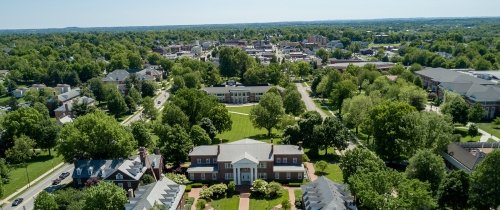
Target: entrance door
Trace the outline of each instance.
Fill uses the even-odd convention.
[[[250,173],[242,173],[241,181],[250,181]]]

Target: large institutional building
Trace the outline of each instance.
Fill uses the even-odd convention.
[[[195,147],[189,154],[191,165],[188,169],[189,179],[195,181],[225,181],[234,180],[237,185],[251,184],[256,179],[289,181],[293,180],[295,181],[303,179],[305,171],[302,158],[304,152],[302,146],[290,145],[274,145],[251,139],[244,139],[238,141],[224,144],[201,146]]]
[[[224,103],[230,103],[237,104],[257,102],[261,99],[259,98],[270,89],[273,87],[271,86],[223,86],[221,87],[207,87],[202,89],[208,94],[215,96],[219,102]]]

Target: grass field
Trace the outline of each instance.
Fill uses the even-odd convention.
[[[330,179],[331,180],[338,183],[343,183],[343,175],[341,170],[338,165],[339,164],[328,163],[328,167],[326,168],[324,172],[320,172],[318,168],[317,169],[316,164],[314,164],[316,172],[316,175],[323,175]]]
[[[231,130],[218,135],[216,136],[224,142],[229,142],[238,140],[246,138],[250,138],[258,140],[263,140],[267,142],[271,142],[267,135],[267,130],[263,129],[258,129],[254,128],[250,120],[249,116],[245,115],[237,114],[233,113],[229,113],[233,122]],[[280,134],[276,129],[273,129],[273,132],[272,132],[274,139],[277,139]],[[245,111],[236,109],[240,112]]]
[[[28,168],[27,166],[29,176],[29,180],[32,181],[52,168],[63,161],[62,156],[58,156],[56,157],[52,156],[48,156],[48,152],[43,152],[37,157],[36,157],[28,163]],[[26,167],[21,166],[15,167],[10,171],[9,182],[10,183],[4,184],[4,197],[5,197],[13,193],[18,189],[24,186],[28,183],[26,171]],[[54,156],[55,152],[52,153]]]
[[[229,110],[227,111],[237,112],[241,113],[250,114],[250,110],[255,106],[243,106],[241,107],[225,107]]]
[[[494,136],[499,137],[500,137],[500,129],[494,127],[496,126],[492,123],[477,123],[477,126],[481,129],[489,133]]]
[[[289,197],[288,192],[287,190],[283,189],[282,188],[283,192],[282,195],[280,197],[273,199],[266,199],[262,198],[262,199],[251,198],[250,201],[250,210],[269,210],[278,205],[282,203],[281,202]]]
[[[240,199],[239,195],[233,195],[232,197],[228,198],[221,199],[217,200],[213,200],[210,202],[210,206],[214,208],[216,210],[238,210],[239,206],[239,199]]]
[[[481,137],[479,134],[479,136],[475,136],[473,137],[468,135],[460,138],[460,142],[479,142]]]
[[[320,100],[313,100],[313,101],[317,107],[319,107],[325,114],[329,116],[333,116],[333,115],[330,111],[331,107],[327,104],[322,104]],[[334,110],[333,112],[335,112]]]

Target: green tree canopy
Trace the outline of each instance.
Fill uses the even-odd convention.
[[[290,114],[296,116],[298,116],[304,112],[305,108],[305,106],[301,98],[301,96],[299,92],[295,89],[287,89],[283,98],[283,104],[285,111],[285,113]]]
[[[478,209],[484,209],[497,208],[500,204],[500,185],[496,183],[500,183],[500,150],[495,150],[487,155],[485,159],[477,166],[471,177],[470,194],[470,202],[472,206]]]
[[[189,153],[193,147],[193,141],[191,140],[189,135],[184,128],[177,124],[172,126],[165,125],[157,126],[155,129],[155,133],[159,136],[158,145],[162,154],[164,154],[165,159],[170,162],[181,163],[187,160]]]
[[[349,183],[349,178],[355,174],[360,173],[375,172],[381,170],[385,170],[385,165],[382,159],[381,159],[374,153],[368,149],[360,147],[356,147],[355,149],[349,150],[341,157],[339,166],[342,171],[343,177],[345,183]]]
[[[280,96],[272,92],[268,92],[263,95],[260,100],[258,105],[252,108],[250,112],[250,118],[254,127],[259,128],[265,128],[268,132],[268,136],[271,136],[272,129],[277,127],[281,120],[284,114],[282,98]]]
[[[139,147],[148,147],[153,146],[153,140],[151,135],[147,127],[145,122],[141,121],[136,122],[132,123],[131,127],[131,131],[134,138],[137,142]]]
[[[409,159],[409,164],[406,170],[406,175],[411,179],[417,179],[421,181],[430,183],[431,190],[436,193],[437,191],[442,179],[446,176],[446,169],[444,161],[441,156],[435,154],[429,150],[419,150],[413,157]]]
[[[84,190],[84,203],[83,210],[93,210],[97,209],[108,210],[113,210],[124,209],[127,202],[128,204],[128,199],[126,193],[124,189],[111,182],[102,181],[96,185]]]
[[[441,208],[449,207],[453,209],[467,209],[468,207],[469,194],[470,184],[470,176],[462,170],[455,170],[448,174],[441,183],[437,195],[438,199],[438,203]]]
[[[34,209],[37,210],[57,210],[60,208],[59,207],[55,199],[55,196],[45,191],[43,191],[39,193],[34,202]]]

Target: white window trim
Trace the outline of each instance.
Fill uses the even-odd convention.
[[[292,162],[293,160],[293,164],[297,164],[298,160],[297,158],[293,158]]]
[[[202,161],[201,158],[197,158],[197,164],[201,164]]]
[[[205,180],[205,173],[201,173],[201,180]]]
[[[275,175],[275,179],[279,179],[279,172],[275,172],[274,177]]]
[[[277,163],[281,163],[281,158],[277,158],[277,162],[276,160]]]
[[[291,179],[291,174],[292,173],[288,172],[286,174],[286,179]]]

